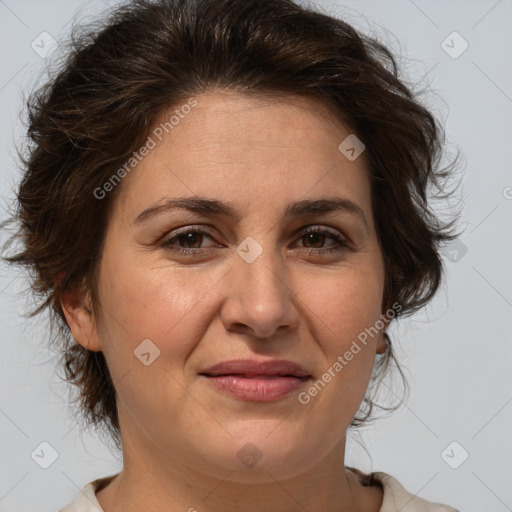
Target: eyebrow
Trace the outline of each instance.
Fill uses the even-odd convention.
[[[191,212],[216,216],[221,216],[233,219],[238,222],[240,219],[240,214],[238,213],[234,204],[222,202],[218,200],[203,197],[191,196],[192,197],[174,198],[165,198],[158,203],[146,209],[139,214],[133,224],[143,223],[156,216],[166,212],[178,209],[186,210]],[[289,204],[284,213],[284,218],[290,218],[304,216],[311,214],[325,214],[337,212],[346,212],[359,218],[363,223],[368,231],[368,223],[363,211],[357,204],[348,199],[339,197],[330,197],[324,198],[302,200]]]

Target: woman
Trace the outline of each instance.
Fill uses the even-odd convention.
[[[387,329],[392,319],[414,312],[432,299],[443,276],[438,244],[453,238],[452,225],[442,225],[431,211],[427,191],[446,175],[439,168],[443,134],[432,116],[397,77],[396,63],[387,49],[343,22],[285,0],[163,0],[152,2],[142,0],[119,6],[103,25],[80,35],[57,77],[35,94],[29,105],[31,146],[25,160],[26,171],[18,191],[19,208],[15,216],[23,249],[5,259],[33,270],[33,290],[42,298],[35,312],[50,311],[68,380],[77,386],[84,415],[91,424],[104,426],[123,452],[123,471],[89,483],[64,512],[159,510],[218,511],[247,510],[331,512],[454,511],[453,507],[432,503],[408,493],[395,478],[381,471],[367,475],[344,464],[347,430],[370,421],[376,382],[394,358]]]

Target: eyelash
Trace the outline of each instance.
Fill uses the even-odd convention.
[[[316,234],[325,235],[338,243],[325,249],[323,248],[318,249],[312,248],[304,248],[307,254],[333,254],[340,253],[346,250],[351,250],[346,240],[342,235],[324,228],[307,228],[301,232],[299,239],[309,234]],[[179,231],[172,237],[165,240],[161,243],[161,246],[168,250],[183,254],[189,255],[203,253],[212,248],[200,248],[190,249],[178,247],[173,247],[171,243],[183,235],[193,233],[205,235],[213,239],[213,236],[207,231],[199,228],[195,229],[191,227],[187,227],[185,230]]]

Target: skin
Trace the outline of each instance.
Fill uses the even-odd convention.
[[[303,365],[316,381],[368,326],[373,326],[383,312],[384,264],[372,217],[370,183],[364,154],[350,162],[337,147],[352,132],[332,118],[322,103],[305,98],[255,98],[232,92],[212,92],[195,97],[199,104],[124,178],[110,218],[99,269],[100,317],[93,318],[89,296],[70,291],[62,298],[62,306],[75,340],[90,350],[103,351],[116,387],[125,468],[109,485],[96,494],[105,512],[159,510],[201,512],[225,511],[314,512],[379,511],[383,494],[379,487],[362,487],[356,474],[344,467],[346,432],[364,397],[377,354],[386,350],[382,333],[369,339],[367,345],[305,406],[298,401],[296,392],[272,402],[247,402],[223,393],[197,374],[207,366],[234,358],[287,359]],[[241,218],[237,219],[172,209],[141,224],[133,223],[140,213],[164,199],[196,195],[233,203]],[[349,199],[360,207],[366,220],[345,211],[283,219],[284,207],[295,201],[336,196]],[[305,236],[302,232],[306,226],[329,229],[343,236],[350,247],[333,254],[321,252],[338,244],[329,235]],[[144,339],[150,339],[160,349],[160,356],[146,367],[133,353]],[[250,264],[238,255],[236,248],[249,236],[256,240],[264,251]],[[256,465],[247,469],[236,455],[246,443],[253,443],[262,455]],[[175,238],[177,228],[209,229],[209,235],[197,235],[191,243]],[[174,248],[190,248],[200,255],[182,255],[160,244],[173,238]]]

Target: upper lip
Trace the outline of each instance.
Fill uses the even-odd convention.
[[[229,360],[216,364],[205,369],[200,373],[204,375],[214,376],[225,375],[241,375],[246,377],[269,376],[267,375],[282,376],[292,376],[300,378],[310,377],[311,375],[300,365],[291,361],[274,359],[270,360],[260,361],[252,359],[238,359],[236,360]]]

